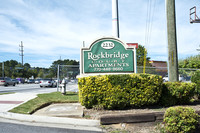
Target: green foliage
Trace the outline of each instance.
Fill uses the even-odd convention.
[[[83,105],[87,108],[91,108],[96,105],[100,105],[104,107],[106,109],[123,109],[127,107],[149,105],[157,103],[161,95],[162,78],[161,76],[145,74],[133,74],[127,75],[129,74],[125,75],[112,75],[94,76],[79,78],[78,84],[79,86],[79,94],[80,98],[79,98],[82,105]]]
[[[173,133],[189,133],[194,132],[198,123],[198,115],[192,108],[186,107],[171,107],[167,109],[164,115],[165,130],[168,132]]]
[[[191,78],[191,80],[192,82],[197,84],[197,94],[200,95],[200,70],[197,70],[199,71],[194,72]]]
[[[179,68],[193,68],[200,69],[200,55],[195,55],[197,56],[192,56],[187,58],[183,60],[180,60],[179,63]]]
[[[189,102],[191,98],[195,95],[196,88],[196,84],[192,83],[175,82],[167,82],[163,84],[162,91],[162,95],[160,100],[160,104],[166,106],[174,105],[179,104],[185,104]]]
[[[191,81],[199,85],[200,85],[200,70],[196,70],[198,71],[194,72],[191,78]]]
[[[58,64],[63,65],[77,65],[80,63],[74,60],[70,60],[68,59],[66,60],[58,60],[53,62],[51,67],[50,68],[46,68],[32,67],[31,66],[29,63],[25,63],[22,67],[22,64],[14,60],[5,61],[4,64],[4,75],[5,77],[18,78],[18,77],[23,78],[30,78],[32,75],[35,78],[39,77],[40,78],[52,78],[57,76],[57,68]],[[0,70],[2,70],[2,62],[0,62]],[[0,71],[0,76],[2,76],[2,71]],[[18,69],[21,68],[23,69]]]
[[[137,47],[136,51],[137,65],[138,66],[143,66],[144,62],[144,61],[145,47],[141,45],[138,45],[138,49]],[[146,66],[151,66],[150,62],[149,64],[150,57],[146,57]]]
[[[57,69],[58,65],[79,65],[79,62],[75,60],[72,60],[66,59],[64,60],[60,60],[54,61],[49,69],[48,77],[56,77],[57,75]],[[63,69],[63,73],[67,73],[67,71],[71,71],[72,68],[68,68],[68,69],[64,71]],[[76,75],[72,75],[73,79]],[[77,72],[79,68],[76,68],[76,70]],[[62,78],[64,78],[63,76]]]
[[[30,78],[32,76],[37,77],[38,69],[40,68],[31,68],[31,67],[29,63],[26,63],[22,66],[23,65],[18,62],[14,60],[9,60],[11,61],[5,61],[4,64],[4,76],[7,77],[15,78],[19,77],[26,78]],[[0,63],[0,70],[2,70],[2,63]],[[2,71],[0,71],[0,76],[2,76]],[[23,69],[18,69],[21,68]]]
[[[192,75],[195,69],[200,69],[200,55],[195,55],[197,56],[191,56],[183,60],[179,60],[179,69],[180,67],[179,71],[179,74],[190,76]],[[185,69],[180,69],[183,68]]]

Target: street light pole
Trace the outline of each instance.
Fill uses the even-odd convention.
[[[112,32],[113,36],[119,38],[119,22],[118,7],[118,0],[112,0],[112,29],[113,31]]]

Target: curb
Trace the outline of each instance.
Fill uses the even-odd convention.
[[[136,114],[132,114],[116,115],[105,115],[100,117],[100,123],[103,125],[115,124],[122,123],[137,123],[150,122],[163,121],[163,117],[165,112],[157,112],[153,113],[146,113]],[[196,111],[196,114],[197,112],[200,116],[200,111]]]
[[[158,116],[159,121],[161,119],[164,114],[163,112],[159,112],[157,113],[146,113],[136,114],[132,114],[116,115],[105,115],[100,118],[100,123],[103,125],[113,124],[122,123],[136,123],[151,122],[155,122]]]
[[[93,128],[97,131],[101,131],[103,130],[99,128],[100,124],[99,120],[90,120],[82,119],[66,118],[55,117],[41,116],[36,116],[20,114],[7,112],[0,112],[0,117],[3,118],[13,120],[23,121],[28,122],[45,123],[50,124],[61,124],[70,125],[74,127],[78,126],[87,127],[95,127]]]

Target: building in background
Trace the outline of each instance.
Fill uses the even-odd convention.
[[[165,61],[156,61],[152,60],[148,62],[152,65],[153,68],[154,66],[156,74],[163,76],[166,76],[168,72],[167,66],[167,62]]]

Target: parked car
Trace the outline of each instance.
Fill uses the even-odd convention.
[[[181,75],[179,75],[179,81],[181,82],[185,82],[186,81],[185,77],[184,77]],[[168,76],[167,74],[164,78],[163,76],[163,81],[166,82],[170,81],[169,80]]]
[[[16,79],[10,79],[14,82],[16,83],[14,84],[19,84],[19,81]]]
[[[79,81],[77,79],[73,79],[69,81],[72,83],[77,83]]]
[[[55,81],[51,79],[42,79],[39,84],[41,88],[42,87],[56,87],[57,86]]]
[[[181,82],[185,82],[186,81],[185,77],[184,77],[181,75],[179,75],[179,81]]]
[[[28,79],[27,82],[28,84],[35,83],[34,79]]]
[[[61,84],[62,80],[58,79],[60,80],[56,79],[54,80],[57,84],[59,80],[59,84]]]
[[[164,78],[163,76],[163,82],[168,82],[168,76],[167,74]]]
[[[0,85],[6,86],[11,85],[15,86],[15,82],[13,82],[11,78],[5,77],[6,78],[1,77],[0,80]]]
[[[24,81],[24,83],[27,83],[28,81],[27,77]]]
[[[41,79],[36,79],[35,82],[35,84],[39,84]]]
[[[15,78],[20,82],[18,83],[23,83],[24,85],[25,81],[24,78]]]

